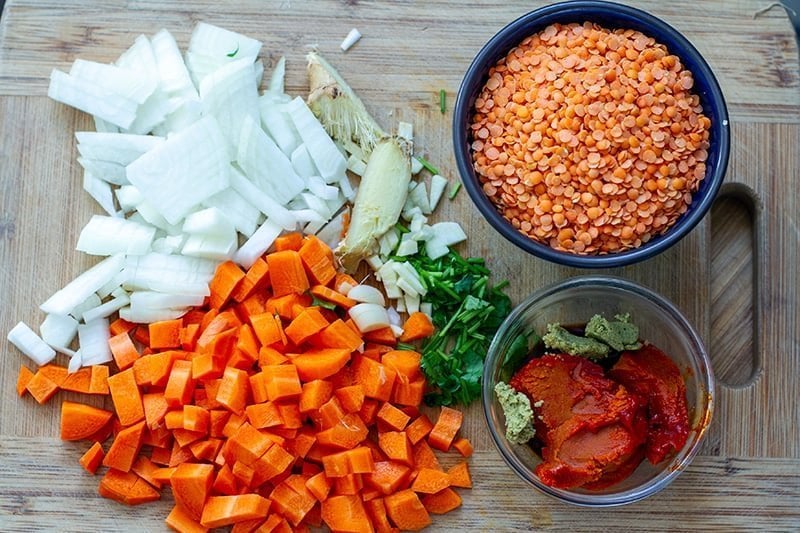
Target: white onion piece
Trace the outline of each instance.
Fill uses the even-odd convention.
[[[195,27],[190,39],[189,50],[195,53],[199,53],[213,57],[219,57],[221,61],[229,61],[233,59],[250,58],[255,59],[258,55],[262,46],[261,42],[239,33],[203,22],[199,22]]]
[[[197,205],[229,186],[230,163],[225,141],[219,125],[213,117],[207,116],[192,125],[170,137],[163,143],[146,153],[127,167],[127,179],[135,186],[149,203],[171,224],[176,224]]]
[[[185,218],[182,228],[183,233],[196,234],[201,234],[225,236],[236,232],[231,222],[226,218],[222,212],[212,207],[192,213]]]
[[[39,327],[41,337],[48,345],[63,346],[69,346],[77,334],[78,321],[70,315],[62,315],[48,314]]]
[[[105,318],[99,318],[85,324],[79,325],[78,330],[79,343],[81,348],[82,360],[83,367],[108,362],[113,359],[108,343],[110,337],[109,326],[109,321]]]
[[[404,330],[401,326],[394,324],[390,324],[389,328],[390,327],[395,337],[399,337],[403,335]]]
[[[151,38],[151,43],[159,75],[161,89],[171,94],[185,98],[198,99],[199,98],[174,37],[167,30],[162,29]]]
[[[87,297],[85,301],[75,307],[70,313],[76,320],[81,321],[84,311],[91,309],[98,306],[102,303],[101,299],[97,293],[92,293]]]
[[[398,278],[396,271],[394,269],[395,261],[389,260],[378,270],[378,275],[383,285],[387,298],[394,299],[402,298],[402,292],[397,284]]]
[[[82,230],[75,249],[91,255],[112,255],[118,253],[124,253],[130,255],[141,255],[149,251],[156,231],[154,227],[127,220],[122,218],[94,215]]]
[[[410,284],[403,278],[398,277],[396,282],[396,286],[401,290],[404,295],[410,295],[418,297],[419,295],[415,287]]]
[[[348,281],[343,281],[343,282],[339,284],[336,288],[337,292],[339,292],[345,296],[346,296],[353,287]]]
[[[135,120],[138,104],[134,100],[108,91],[92,81],[70,75],[55,69],[51,72],[48,96],[52,99],[83,111],[122,128],[128,128]]]
[[[194,28],[186,55],[186,61],[189,71],[196,86],[208,75],[226,64],[239,59],[248,59],[251,63],[256,59],[263,43],[246,36],[200,21]]]
[[[100,179],[111,184],[118,185],[128,185],[125,168],[123,165],[113,162],[78,157],[77,162],[88,172]]]
[[[116,210],[113,201],[113,194],[109,183],[98,178],[93,175],[88,171],[84,171],[83,184],[84,189],[101,207],[107,213],[112,216],[116,214]]]
[[[402,317],[394,307],[387,308],[387,313],[389,317],[390,325],[393,326],[398,326],[402,325]]]
[[[420,296],[407,293],[404,297],[406,312],[410,314],[414,313],[419,311],[420,301]]]
[[[130,302],[131,306],[135,307],[159,309],[175,309],[202,305],[205,297],[204,296],[190,295],[173,294],[150,291],[137,291],[130,294]]]
[[[7,339],[23,353],[40,366],[46,364],[55,358],[56,352],[44,341],[28,326],[24,322],[20,322],[7,334]]]
[[[233,169],[230,175],[230,180],[231,186],[234,190],[253,204],[273,222],[278,224],[283,228],[291,231],[295,229],[297,222],[288,209],[281,205],[264,193],[237,170]]]
[[[121,286],[125,279],[125,275],[124,271],[120,271],[118,274],[113,277],[105,284],[98,289],[95,293],[101,300],[112,294],[117,290],[121,290]]]
[[[119,127],[106,121],[101,118],[97,116],[92,116],[95,126],[95,131],[103,133],[119,133],[120,131]]]
[[[206,234],[192,234],[188,236],[181,250],[182,254],[188,256],[208,259],[216,261],[224,261],[232,258],[236,250],[238,242],[235,230],[229,236]]]
[[[298,175],[307,180],[313,176],[317,176],[318,172],[305,145],[301,144],[291,152],[291,156],[290,158],[293,166]]]
[[[431,226],[432,236],[426,240],[426,253],[432,260],[448,254],[448,247],[460,242],[464,241],[467,237],[463,230],[457,222],[441,222]]]
[[[136,160],[142,155],[160,145],[165,141],[164,137],[123,133],[84,132],[74,133],[78,143],[77,147],[79,152],[84,158],[116,163],[120,165],[125,166]]]
[[[332,218],[322,229],[317,232],[317,236],[331,248],[332,250],[336,248],[341,240],[344,228],[344,211],[338,215]]]
[[[425,314],[430,318],[432,318],[433,307],[431,302],[421,302],[420,305],[420,312],[424,313]]]
[[[234,255],[233,260],[244,267],[249,268],[273,243],[282,231],[282,227],[268,219],[253,234],[238,250]]]
[[[357,28],[350,29],[350,31],[342,42],[340,48],[344,51],[348,50],[361,39],[362,35]]]
[[[406,262],[398,262],[394,264],[394,269],[398,276],[398,284],[402,289],[401,281],[408,285],[412,290],[414,292],[423,296],[427,293],[427,290],[423,284],[417,272],[412,265]]]
[[[381,306],[385,306],[385,300],[383,295],[379,290],[372,286],[363,284],[359,284],[351,288],[348,293],[347,297],[361,303],[373,303]]]
[[[69,72],[70,76],[76,77],[93,83],[105,91],[131,100],[138,104],[144,103],[156,88],[156,81],[133,70],[113,65],[80,59],[76,59],[73,63]],[[118,125],[126,129],[127,126]]]
[[[224,215],[234,226],[237,231],[248,237],[254,233],[258,225],[261,213],[258,209],[232,188],[228,188],[210,197],[203,202],[203,206],[213,207],[221,211]]]
[[[180,100],[171,98],[161,90],[157,90],[142,104],[139,106],[136,118],[129,128],[124,131],[137,134],[147,133],[155,130],[158,126],[164,122],[167,116],[178,108],[182,103]]]
[[[418,245],[416,241],[411,239],[403,239],[397,249],[397,256],[404,257],[416,254],[418,251]]]
[[[292,214],[299,223],[306,223],[313,222],[319,224],[320,226],[329,220],[318,213],[318,212],[311,209],[298,209],[290,211]]]
[[[310,192],[318,198],[327,201],[336,199],[340,193],[339,188],[326,184],[322,178],[318,176],[312,176],[307,179],[307,185]]]
[[[268,86],[267,91],[281,94],[285,92],[284,85],[285,87],[285,70],[286,60],[285,56],[281,56],[274,67],[270,79]]]
[[[69,374],[77,372],[81,368],[82,364],[82,356],[80,350],[74,352],[69,361],[67,369]]]
[[[302,193],[301,196],[303,200],[309,208],[317,212],[326,220],[330,218],[332,214],[326,202],[313,194],[309,193]]]
[[[197,100],[193,99],[179,100],[180,104],[175,110],[167,116],[164,122],[153,132],[164,135],[176,133],[185,129],[193,124],[201,118],[203,114],[202,105],[198,96]]]
[[[394,251],[398,244],[400,239],[397,231],[393,228],[385,233],[378,239],[379,247],[379,252],[381,256],[388,256]]]
[[[114,63],[118,66],[130,70],[143,77],[145,76],[151,79],[156,86],[158,85],[158,71],[153,49],[149,38],[143,35],[139,35],[131,46],[124,52],[120,56]]]
[[[356,194],[356,190],[351,184],[346,174],[339,179],[338,184],[341,190],[343,195],[348,201],[353,202],[355,198]]]
[[[115,190],[115,195],[122,211],[129,212],[135,209],[137,205],[145,200],[137,188],[131,185],[124,185]]]
[[[188,308],[151,308],[139,307],[135,308],[130,306],[121,308],[119,313],[120,317],[130,322],[139,323],[150,323],[165,320],[170,320],[178,318],[182,316],[187,312]]]
[[[383,261],[377,254],[367,257],[366,260],[367,264],[371,267],[373,271],[378,271],[383,265]]]
[[[387,310],[383,306],[372,303],[359,303],[349,309],[348,313],[360,331],[364,333],[388,327],[390,323]]]
[[[178,235],[172,235],[159,238],[153,241],[152,251],[162,254],[174,254],[179,252],[183,246],[187,236],[183,234]]]
[[[169,223],[156,208],[145,200],[136,205],[136,212],[127,219],[132,220],[145,225],[152,225],[170,235],[176,235],[181,233],[180,219],[176,224]],[[134,218],[137,215],[142,219]]]
[[[432,212],[437,208],[439,202],[443,195],[449,180],[440,175],[434,174],[431,179],[429,205]]]
[[[266,131],[285,155],[289,156],[294,154],[294,152],[301,144],[301,139],[292,122],[288,115],[280,109],[284,107],[276,102],[273,94],[267,93],[259,97],[259,111],[261,123]]]
[[[46,313],[61,315],[69,314],[79,305],[120,272],[125,264],[125,257],[121,254],[116,254],[105,259],[80,275],[41,304],[40,309]]]
[[[347,160],[347,169],[352,172],[359,176],[363,176],[366,171],[366,163],[362,160],[351,154]]]
[[[168,255],[157,253],[152,253],[141,256],[130,256],[125,259],[125,270],[126,279],[123,286],[126,290],[152,290],[166,293],[207,296],[209,294],[208,283],[212,278],[217,265],[216,261],[175,255]]]
[[[415,233],[420,231],[427,222],[427,217],[424,215],[419,213],[414,215],[409,224],[410,233]]]
[[[258,123],[246,116],[243,120],[236,158],[237,163],[251,181],[265,193],[279,203],[285,205],[305,188],[304,181],[297,174],[288,158],[268,135],[263,131]]]
[[[236,147],[239,141],[245,118],[249,118],[256,123],[260,123],[260,118],[258,104],[258,92],[251,59],[241,59],[225,65],[205,77],[198,87],[204,115],[213,115],[218,121],[220,128],[228,142],[229,153],[233,158],[236,154]]]
[[[302,98],[297,97],[285,106],[287,111],[321,176],[328,184],[340,180],[342,175],[346,175],[346,160],[327,133],[308,107]]]
[[[106,318],[123,307],[129,304],[130,300],[127,293],[123,293],[100,305],[87,310],[82,313],[83,320],[87,323],[99,318]]]
[[[434,238],[439,240],[446,245],[450,246],[466,240],[467,236],[461,227],[457,222],[440,222],[431,226],[434,234]]]

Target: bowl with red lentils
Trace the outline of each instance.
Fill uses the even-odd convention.
[[[709,210],[724,178],[730,149],[730,129],[724,96],[710,67],[690,41],[664,21],[639,9],[610,2],[580,0],[553,4],[528,13],[503,28],[479,51],[466,73],[458,93],[453,120],[454,146],[459,173],[472,201],[494,229],[517,246],[538,257],[567,266],[586,268],[619,267],[648,259],[668,249],[691,231]]]

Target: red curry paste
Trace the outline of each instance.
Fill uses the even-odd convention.
[[[599,365],[584,358],[565,354],[548,354],[533,359],[513,376],[509,384],[535,401],[543,400],[534,410],[537,439],[541,442],[543,462],[537,466],[536,473],[544,483],[556,487],[598,489],[619,482],[635,470],[645,455],[652,464],[660,462],[669,454],[682,448],[688,436],[689,427],[685,385],[675,364],[662,352],[652,345],[645,345],[642,349],[623,353],[608,373]]]

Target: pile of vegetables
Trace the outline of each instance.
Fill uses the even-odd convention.
[[[111,396],[113,411],[64,400],[61,411],[61,439],[94,442],[79,462],[90,473],[106,468],[98,486],[101,495],[132,506],[159,499],[163,486],[170,486],[176,503],[165,522],[177,531],[199,531],[232,525],[236,531],[289,531],[325,524],[335,531],[418,530],[431,523],[430,515],[449,512],[462,504],[456,489],[472,487],[466,461],[443,470],[435,451],[457,450],[464,458],[472,454],[472,444],[458,434],[464,415],[444,406],[434,423],[419,409],[425,387],[418,352],[398,349],[395,333],[385,320],[375,319],[374,308],[385,311],[382,294],[335,270],[332,251],[316,237],[291,234],[277,238],[275,251],[257,259],[246,272],[228,260],[215,269],[206,305],[191,308],[182,318],[137,325],[119,317],[112,325],[110,346],[118,371],[109,376],[109,366],[95,365],[73,372],[49,363],[33,374],[23,365],[16,390],[44,403],[60,389]],[[401,337],[410,343],[434,331],[423,313],[408,318]],[[113,434],[111,445],[102,444]]]
[[[94,442],[79,462],[92,474],[105,465],[99,494],[132,505],[159,499],[162,486],[169,485],[177,502],[166,523],[182,532],[231,525],[238,531],[296,529],[326,523],[332,530],[418,529],[430,523],[429,513],[446,513],[462,504],[453,487],[471,487],[466,461],[444,471],[431,448],[471,456],[472,445],[458,434],[462,413],[443,406],[435,424],[419,408],[423,398],[431,405],[468,404],[476,398],[485,348],[510,306],[501,285],[491,288],[482,259],[465,259],[449,247],[467,238],[457,222],[427,223],[449,184],[424,158],[414,156],[413,125],[401,122],[395,135],[385,133],[333,67],[314,51],[308,55],[309,101],[284,94],[285,59],[278,60],[264,91],[258,94],[264,72],[258,41],[205,23],[197,24],[184,57],[167,30],[141,37],[112,65],[77,59],[68,73],[53,70],[48,96],[93,115],[96,132],[76,132],[84,188],[107,214],[92,216],[81,232],[76,250],[104,258],[51,296],[40,307],[46,314],[38,333],[20,321],[7,338],[40,367],[35,373],[22,365],[16,391],[43,404],[60,390],[111,397],[113,411],[66,400],[62,405],[62,439]],[[348,276],[366,260],[384,292]],[[66,368],[52,363],[58,352],[70,357]],[[429,183],[412,177],[425,168],[432,173]],[[348,172],[361,177],[358,189],[350,185]]]

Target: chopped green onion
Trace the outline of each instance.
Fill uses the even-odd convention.
[[[421,365],[433,391],[425,396],[427,404],[435,405],[468,404],[480,396],[480,384],[484,358],[496,330],[511,310],[510,298],[502,291],[507,282],[491,286],[489,280],[490,271],[485,267],[485,261],[479,258],[464,258],[451,249],[445,256],[432,260],[422,251],[416,255],[395,260],[409,262],[417,272],[428,290],[426,300],[432,304],[432,320],[436,328],[435,333],[423,342],[420,349],[422,356]]]
[[[312,306],[316,306],[331,310],[336,310],[336,304],[329,302],[325,300],[319,299],[315,296],[312,299]]]
[[[439,97],[440,109],[441,113],[444,114],[446,113],[446,91],[442,88],[439,93]]]
[[[237,45],[235,49],[231,52],[227,54],[227,57],[231,58],[235,57],[239,50],[239,44],[237,41]]]
[[[450,201],[454,200],[461,187],[461,182],[457,182],[453,184],[449,193],[448,198]]]
[[[417,160],[421,163],[424,168],[427,169],[430,173],[435,175],[440,174],[439,170],[430,163],[427,160],[420,156],[415,156]]]

